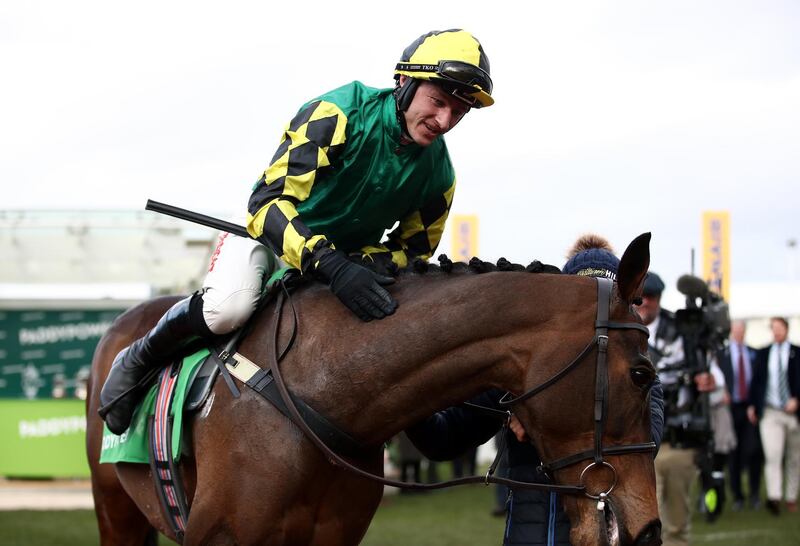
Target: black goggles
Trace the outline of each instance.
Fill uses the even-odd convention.
[[[442,78],[458,84],[462,84],[473,88],[476,86],[491,96],[492,88],[492,81],[488,73],[484,70],[474,65],[460,61],[440,61],[437,65],[423,64],[414,64],[401,62],[396,65],[396,70],[415,72],[429,72],[437,74]]]

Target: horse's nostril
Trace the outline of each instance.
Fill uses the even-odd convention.
[[[660,539],[661,533],[661,526],[660,521],[656,520],[647,525],[640,533],[634,543],[637,546],[656,546],[662,543]]]

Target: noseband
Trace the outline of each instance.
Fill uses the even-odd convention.
[[[607,356],[609,339],[607,331],[630,329],[640,331],[649,337],[649,330],[643,324],[628,322],[609,322],[609,315],[613,284],[612,280],[605,278],[596,278],[598,291],[598,302],[594,337],[574,360],[549,379],[519,396],[509,398],[508,394],[498,403],[502,406],[507,407],[528,399],[541,392],[561,379],[578,366],[583,359],[597,346],[594,411],[594,445],[592,449],[570,455],[549,463],[541,463],[540,470],[547,473],[567,467],[588,459],[594,459],[581,472],[578,487],[582,488],[585,495],[598,501],[598,510],[604,509],[606,499],[617,483],[617,472],[612,464],[604,460],[604,455],[620,455],[652,451],[656,449],[655,442],[602,447],[602,437],[606,418],[608,399],[608,367]],[[585,487],[584,478],[592,469],[606,467],[613,473],[613,479],[608,489],[597,494],[590,493]]]

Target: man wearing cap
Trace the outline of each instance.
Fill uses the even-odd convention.
[[[501,429],[504,420],[463,405],[443,410],[407,430],[407,435],[426,456],[433,460],[447,460],[455,458],[467,450],[485,443]],[[528,490],[509,490],[507,502],[507,519],[503,542],[505,546],[517,545],[568,546],[569,542],[570,523],[557,494],[552,492]],[[615,279],[619,262],[606,239],[588,234],[576,242],[563,269],[563,273]],[[512,417],[510,428],[506,433],[508,478],[525,482],[550,483],[550,478],[540,471],[541,459],[535,447],[527,437],[519,421]],[[654,443],[660,445],[663,423],[663,396],[660,382],[656,380],[650,389],[651,433]],[[504,392],[494,389],[469,400],[474,405],[506,411],[498,403]]]
[[[430,32],[418,38],[404,51],[394,70],[395,88],[376,89],[355,81],[320,96],[304,104],[286,127],[271,162],[255,184],[247,208],[247,229],[252,239],[222,233],[201,291],[173,306],[150,332],[117,355],[102,391],[100,413],[111,431],[119,435],[128,428],[137,400],[137,384],[152,369],[163,366],[193,340],[227,334],[242,326],[256,309],[265,279],[283,262],[327,285],[335,296],[363,322],[392,315],[398,304],[385,287],[393,283],[392,274],[415,259],[429,259],[439,243],[455,190],[455,174],[443,136],[471,110],[494,104],[488,59],[479,41],[466,31],[455,29]],[[396,228],[383,239],[385,230]]]
[[[664,432],[664,442],[655,460],[656,482],[660,516],[662,524],[662,539],[664,546],[689,545],[689,536],[691,513],[690,488],[698,473],[696,462],[697,449],[679,435],[674,428],[667,426]],[[655,272],[648,272],[643,287],[642,303],[636,309],[650,332],[649,343],[649,355],[658,372],[665,390],[675,393],[675,397],[665,396],[665,423],[683,399],[688,399],[690,387],[679,384],[682,373],[681,366],[684,360],[683,340],[678,334],[674,313],[662,308],[660,303],[665,284]],[[699,392],[711,392],[716,385],[712,374],[705,372],[694,375],[695,386]]]

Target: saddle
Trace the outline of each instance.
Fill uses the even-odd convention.
[[[189,506],[180,476],[178,458],[174,453],[173,430],[174,420],[171,410],[177,382],[184,359],[180,359],[162,370],[158,376],[154,415],[148,419],[148,442],[149,460],[162,510],[178,541],[182,543],[189,512]],[[233,396],[237,399],[241,394],[233,378],[238,380],[268,401],[285,416],[291,420],[291,414],[277,388],[271,370],[262,368],[236,351],[239,345],[249,332],[253,321],[252,316],[247,324],[224,341],[221,345],[204,349],[207,354],[200,364],[193,368],[185,390],[182,410],[184,417],[199,410],[206,402],[218,378],[222,376]],[[354,439],[333,425],[328,420],[299,398],[291,396],[292,400],[307,424],[332,451],[346,457],[355,458],[364,453],[364,447]],[[290,270],[281,272],[276,288],[266,291],[253,318],[272,301],[279,290],[293,290],[297,285]]]

